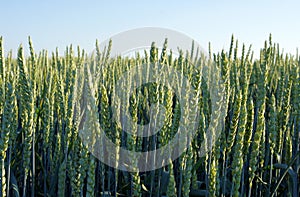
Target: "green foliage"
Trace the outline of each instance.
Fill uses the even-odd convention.
[[[22,44],[18,50],[17,59],[12,58],[11,51],[5,58],[2,37],[0,37],[0,123],[1,127],[0,142],[0,196],[180,196],[199,195],[222,196],[260,196],[264,195],[283,196],[299,195],[299,165],[300,115],[299,111],[300,63],[298,56],[281,54],[279,46],[272,43],[271,37],[261,50],[259,58],[254,60],[250,45],[248,52],[245,44],[241,49],[241,57],[238,56],[238,42],[232,37],[229,50],[214,55],[209,48],[209,57],[205,57],[192,47],[191,51],[184,52],[180,50],[177,59],[168,48],[166,38],[161,50],[152,42],[150,50],[133,58],[123,57],[110,57],[110,52],[113,44],[110,40],[108,47],[102,51],[96,41],[96,54],[89,56],[78,47],[75,54],[72,46],[66,48],[65,55],[60,57],[57,49],[50,58],[47,51],[35,52],[29,37],[29,57],[25,56]],[[128,172],[115,169],[102,163],[89,152],[89,148],[97,148],[99,132],[103,132],[118,148],[114,151],[115,165],[119,165],[120,147],[133,151],[151,151],[166,145],[175,135],[181,121],[189,123],[188,115],[195,115],[190,110],[182,111],[182,107],[198,109],[199,122],[195,137],[191,142],[186,138],[183,143],[188,149],[178,159],[171,161],[162,168],[147,172]],[[157,83],[147,83],[130,93],[130,86],[121,85],[127,94],[122,98],[118,97],[116,83],[126,71],[140,64],[145,64],[175,69],[189,80],[194,89],[182,90],[183,80],[178,76],[173,76],[178,83],[179,92],[184,91],[185,95],[178,95],[170,88]],[[163,122],[162,127],[156,135],[143,138],[135,135],[139,130],[136,124],[132,127],[132,135],[122,130],[124,121],[120,123],[114,120],[125,119],[141,125],[156,124],[150,117],[154,117]],[[88,142],[92,147],[86,147],[81,138],[82,133],[89,134]],[[140,162],[132,153],[129,159],[132,164]],[[97,154],[106,154],[109,150],[99,147]],[[164,116],[159,116],[157,110],[164,106]],[[185,106],[181,106],[180,99],[190,100]],[[225,101],[224,107],[214,96],[219,97]],[[113,114],[112,105],[116,105],[117,113]],[[128,101],[126,105],[120,103],[125,97]],[[130,114],[122,114],[125,109],[129,109]],[[224,120],[224,124],[219,124],[219,119]],[[142,77],[149,78],[149,72]],[[193,99],[188,96],[195,92]],[[220,130],[219,138],[215,139]]]

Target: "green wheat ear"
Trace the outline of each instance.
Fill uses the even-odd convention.
[[[0,168],[1,176],[0,175],[1,183],[1,192],[2,196],[6,196],[7,191],[6,190],[6,186],[5,163],[4,163],[6,156],[6,152],[10,143],[11,140],[14,140],[10,139],[11,133],[15,132],[16,127],[14,123],[15,113],[16,113],[15,108],[16,104],[15,89],[12,82],[11,81],[7,83],[6,92],[6,100],[4,104],[4,108],[3,112],[2,121],[0,141],[1,143],[0,147],[1,169]]]

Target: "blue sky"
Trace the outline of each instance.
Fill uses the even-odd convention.
[[[4,38],[6,50],[11,49],[15,52],[21,42],[26,46],[28,34],[32,37],[36,51],[43,49],[53,51],[57,46],[62,52],[68,44],[79,45],[88,51],[93,51],[96,39],[102,41],[117,33],[134,28],[150,26],[169,28],[187,34],[207,49],[209,40],[215,53],[223,48],[228,49],[231,35],[233,33],[240,43],[252,44],[256,55],[271,32],[274,41],[279,43],[284,50],[295,54],[296,48],[300,46],[300,1],[255,0],[249,1],[239,1],[228,0],[219,1],[213,0],[207,1],[201,0],[195,1],[160,0],[145,1],[129,0],[93,1],[89,0],[75,1],[59,0],[45,1],[37,0],[1,1],[0,33]]]

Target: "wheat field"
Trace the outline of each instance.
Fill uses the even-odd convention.
[[[185,52],[179,50],[179,56],[175,58],[167,48],[167,38],[161,51],[153,42],[149,51],[131,58],[109,56],[112,43],[102,52],[96,41],[96,53],[89,55],[79,47],[68,46],[62,57],[58,51],[50,52],[43,50],[36,53],[29,37],[29,54],[25,54],[22,44],[18,49],[17,58],[9,51],[4,52],[2,36],[0,40],[0,123],[1,127],[0,144],[1,155],[0,196],[158,196],[178,197],[198,196],[300,196],[300,54],[282,54],[278,44],[273,43],[271,35],[259,52],[259,58],[254,58],[251,46],[240,45],[232,36],[230,48],[216,53],[209,52],[208,56],[198,53],[196,49]],[[92,154],[80,138],[80,133],[100,127],[114,144],[132,151],[147,151],[156,149],[168,143],[177,131],[180,117],[187,116],[181,110],[177,95],[171,90],[159,84],[153,83],[146,84],[130,94],[128,105],[121,105],[116,94],[116,81],[133,66],[142,64],[155,65],[159,64],[175,69],[189,80],[197,93],[191,107],[196,107],[199,115],[195,138],[189,143],[186,151],[178,158],[161,168],[145,172],[131,172],[119,170],[105,164]],[[161,130],[155,135],[143,138],[126,134],[112,116],[112,105],[130,109],[130,119],[139,124],[149,124],[149,110],[152,104],[159,102],[165,107],[165,118]],[[212,107],[211,91],[213,84],[204,79],[204,67],[208,68],[206,72],[222,81],[221,88],[225,106]],[[207,132],[210,124],[211,132],[220,132],[220,136],[215,142],[213,147],[201,155],[199,150],[209,143]],[[93,113],[82,113],[83,94],[91,98],[88,107]],[[85,126],[82,125],[82,115],[89,116],[88,121],[97,120]],[[223,124],[217,124],[215,117],[223,120]],[[137,162],[132,154],[130,160]],[[124,90],[129,91],[129,87],[123,86]],[[91,146],[96,143],[91,139]]]

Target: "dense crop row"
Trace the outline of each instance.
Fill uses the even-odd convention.
[[[179,57],[173,58],[171,52],[166,50],[167,40],[160,53],[153,42],[150,50],[134,58],[110,57],[110,46],[102,52],[96,43],[96,53],[89,57],[78,47],[76,56],[71,45],[67,48],[62,58],[57,51],[48,56],[47,50],[35,54],[30,38],[29,43],[30,55],[26,59],[22,45],[18,50],[17,59],[13,59],[10,51],[5,58],[2,37],[0,41],[0,122],[1,126],[0,145],[0,196],[164,196],[230,196],[300,196],[300,178],[299,174],[300,162],[300,108],[300,56],[285,55],[279,52],[279,46],[273,44],[271,38],[261,50],[259,59],[253,59],[251,48],[242,47],[240,58],[238,54],[238,43],[232,38],[230,49],[207,57],[197,53],[194,49],[186,53],[179,51]],[[162,65],[174,68],[192,82],[193,90],[185,90],[187,94],[196,92],[194,100],[189,107],[197,108],[200,116],[195,138],[187,147],[187,151],[177,159],[166,166],[156,170],[140,173],[117,170],[102,163],[90,153],[80,138],[81,133],[99,130],[100,125],[110,139],[118,146],[134,151],[146,151],[156,149],[167,144],[177,131],[180,116],[186,116],[180,109],[180,104],[174,91],[155,83],[146,84],[126,96],[129,100],[128,105],[121,105],[120,100],[116,95],[116,83],[123,73],[134,66],[143,64]],[[131,117],[127,117],[140,124],[149,124],[149,108],[154,103],[161,103],[165,108],[164,124],[157,135],[143,138],[125,133],[113,117],[111,106],[129,108]],[[222,132],[212,148],[202,156],[199,150],[209,148],[211,136],[218,131]],[[219,101],[213,101],[212,90],[218,86],[220,91],[215,93],[220,95],[225,104],[221,106]],[[205,80],[213,78],[223,83],[218,84]],[[91,137],[90,145],[95,145],[95,140]],[[82,110],[83,103],[88,103],[86,108]],[[132,157],[131,162],[137,162],[136,158]],[[204,74],[212,76],[205,79]],[[88,123],[83,125],[83,118]],[[123,114],[116,113],[117,118]],[[131,128],[136,132],[137,128]]]

